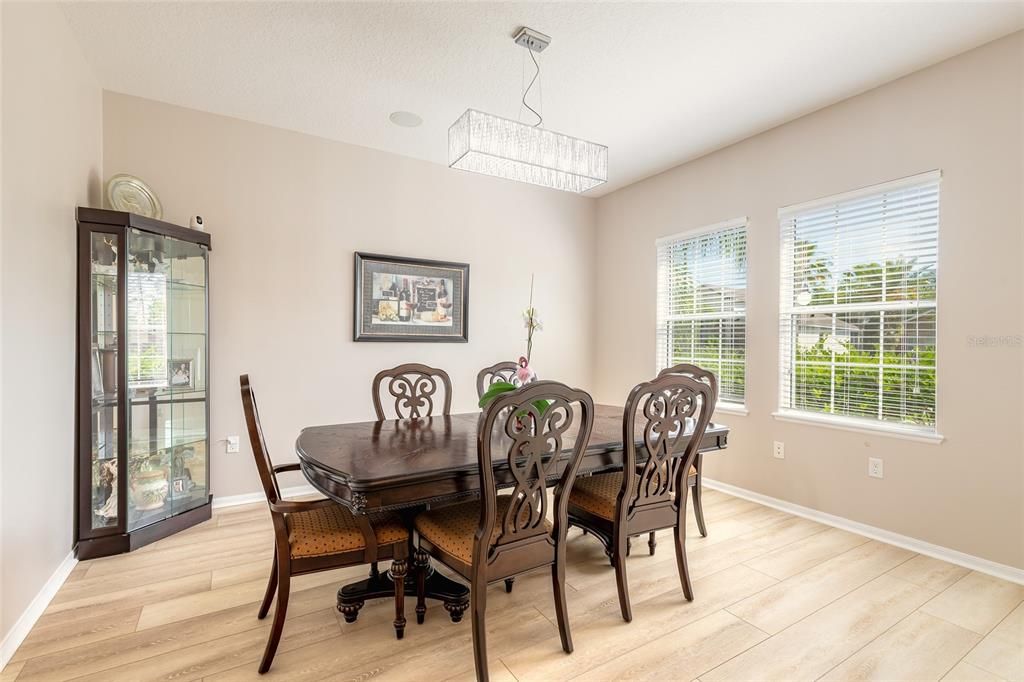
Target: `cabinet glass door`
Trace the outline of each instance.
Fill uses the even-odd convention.
[[[128,399],[130,403],[128,451],[128,530],[136,529],[204,503],[208,489],[207,456],[206,306],[207,256],[206,247],[133,229],[129,231],[126,298]]]
[[[208,250],[205,246],[167,238],[167,242],[173,254],[169,267],[168,349],[170,405],[169,426],[171,437],[169,495],[175,515],[208,502],[209,487],[208,472],[208,401],[207,388],[208,372],[207,303]]]
[[[91,232],[90,237],[89,308],[91,379],[90,431],[91,437],[91,528],[96,529],[116,527],[118,523],[118,431],[119,411],[118,400],[118,289],[117,254],[121,252],[119,236],[113,233]]]

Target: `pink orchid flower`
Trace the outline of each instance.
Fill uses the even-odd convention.
[[[534,370],[530,367],[526,357],[521,356],[518,361],[518,367],[516,371],[516,375],[522,386],[537,378]]]

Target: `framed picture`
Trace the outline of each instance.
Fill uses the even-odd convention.
[[[168,385],[173,389],[191,389],[195,388],[195,379],[193,369],[193,360],[190,358],[186,359],[167,359]]]
[[[372,254],[356,252],[355,257],[354,315],[354,341],[468,342],[468,310],[469,264]]]

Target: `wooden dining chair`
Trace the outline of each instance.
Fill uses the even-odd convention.
[[[292,576],[375,562],[379,559],[392,559],[391,573],[394,582],[396,611],[393,623],[398,640],[403,637],[406,621],[404,613],[404,582],[407,571],[410,534],[399,517],[389,514],[374,516],[354,515],[345,507],[331,500],[291,501],[282,499],[277,479],[279,472],[299,470],[299,463],[272,465],[264,438],[255,397],[248,375],[240,375],[241,395],[251,446],[270,510],[275,536],[275,549],[270,578],[258,614],[259,619],[265,618],[276,593],[277,601],[271,631],[259,669],[260,674],[269,671],[280,640],[286,615]]]
[[[443,370],[418,363],[407,363],[377,372],[371,383],[372,399],[377,420],[382,421],[388,418],[382,399],[385,392],[393,408],[394,418],[401,420],[427,418],[436,415],[435,408],[440,407],[440,416],[450,415],[451,408],[452,386],[449,375]],[[374,576],[379,574],[378,564],[374,561],[371,565],[371,571]],[[438,396],[438,390],[442,389],[443,396]]]
[[[481,416],[478,432],[478,450],[481,499],[426,511],[417,516],[414,526],[418,540],[416,568],[426,564],[427,552],[469,581],[476,674],[479,681],[488,680],[485,616],[488,584],[544,566],[551,566],[556,616],[563,650],[570,654],[573,649],[567,613],[565,583],[567,504],[595,419],[591,395],[554,381],[539,381],[497,397]],[[417,613],[424,606],[425,572],[417,569]],[[555,482],[553,525],[547,520],[548,503],[547,481]],[[499,494],[500,488],[512,488],[508,494]]]
[[[625,567],[628,537],[667,528],[674,528],[677,564],[684,595],[689,602],[694,599],[685,555],[686,507],[689,487],[687,479],[714,409],[714,393],[708,384],[684,375],[666,374],[651,381],[638,384],[629,394],[623,414],[623,472],[595,475],[581,480],[572,488],[568,503],[569,523],[583,528],[600,540],[612,556],[622,616],[628,623],[632,618]],[[642,440],[647,458],[638,463],[637,437]]]
[[[696,459],[688,477],[688,485],[692,493],[694,514],[701,537],[707,537],[707,531],[702,506],[702,481],[703,453],[698,452]],[[712,399],[712,404],[716,406],[719,393],[717,377],[711,372],[693,364],[681,363],[662,370],[658,376],[663,376],[667,374],[678,374],[691,377],[708,384],[713,392]],[[649,540],[650,554],[654,555],[656,544],[653,532]]]
[[[476,383],[478,398],[482,397],[491,385],[498,381],[503,381],[519,387],[521,383],[517,375],[518,363],[513,361],[502,361],[478,371]],[[510,577],[505,580],[505,588],[507,593],[512,593],[515,577]]]
[[[517,375],[518,365],[515,361],[502,361],[481,370],[477,375],[476,383],[478,398],[482,396],[492,384],[498,381],[503,381],[514,385],[519,386],[520,382]]]
[[[417,363],[409,363],[380,371],[374,378],[372,384],[372,397],[377,419],[382,420],[387,418],[382,401],[382,394],[386,390],[389,401],[393,398],[393,411],[397,419],[425,418],[439,413],[435,411],[439,388],[444,388],[439,415],[449,415],[451,407],[452,387],[450,378],[444,370]]]

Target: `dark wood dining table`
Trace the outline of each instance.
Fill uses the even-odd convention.
[[[408,521],[425,508],[478,497],[480,488],[477,440],[480,412],[426,418],[374,421],[306,427],[295,442],[301,470],[314,488],[357,514],[371,514],[388,511],[400,512]],[[580,476],[622,468],[623,450],[622,406],[595,405],[595,419],[589,442],[579,469]],[[373,569],[367,579],[340,587],[337,606],[349,623],[355,621],[365,600],[394,595],[392,578]],[[453,621],[458,622],[468,606],[469,591],[467,586],[448,578],[427,565],[427,598],[441,600]],[[729,427],[712,423],[705,433],[698,452],[705,453],[726,448]],[[514,483],[506,460],[497,457],[494,466],[496,480]],[[411,571],[405,589],[414,590]],[[643,444],[638,442],[638,458],[643,459]],[[423,613],[417,613],[418,623],[423,621]],[[570,438],[562,446],[573,447]]]

